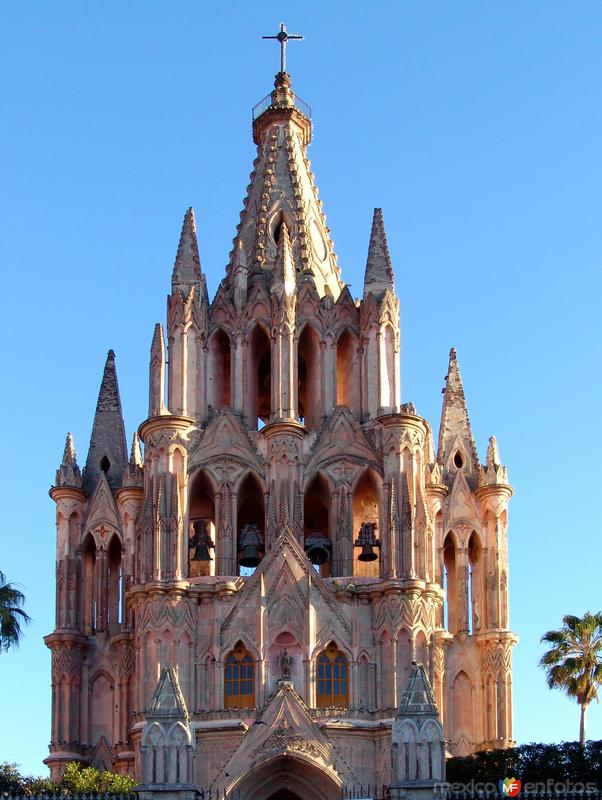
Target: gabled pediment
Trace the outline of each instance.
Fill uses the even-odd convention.
[[[456,475],[448,502],[448,514],[447,521],[449,525],[453,525],[455,521],[464,520],[468,520],[474,523],[478,522],[480,518],[478,507],[476,501],[468,484],[463,471],[459,470]]]
[[[298,319],[302,319],[307,318],[322,321],[323,315],[323,310],[317,290],[313,282],[308,281],[302,285],[298,292],[297,305],[297,315]]]
[[[271,760],[283,757],[297,758],[301,761],[310,761],[314,768],[319,768],[332,774],[334,770],[350,785],[356,785],[357,779],[350,767],[340,756],[329,739],[312,719],[305,704],[291,685],[284,683],[270,699],[257,723],[251,727],[237,749],[220,771],[215,781],[216,785],[227,786],[229,790],[235,787],[240,776],[245,776],[248,772]]]
[[[347,285],[345,285],[336,303],[333,308],[332,315],[333,324],[339,329],[349,324],[355,330],[359,324],[359,309],[357,308]]]
[[[188,464],[189,473],[209,464],[214,470],[219,472],[220,466],[226,464],[238,465],[241,469],[250,467],[263,476],[263,464],[238,416],[228,409],[217,411],[209,420],[207,426],[194,449],[190,454]]]
[[[350,625],[341,612],[331,590],[314,569],[291,530],[286,527],[263,559],[253,575],[233,599],[232,608],[222,625],[222,632],[225,643],[229,642],[229,636],[225,635],[226,631],[238,632],[248,626],[248,611],[265,605],[268,613],[268,627],[271,633],[280,632],[290,623],[289,631],[300,637],[299,623],[303,621],[307,608],[311,604],[319,616],[332,618],[348,638],[350,634]]]
[[[235,309],[226,289],[221,282],[210,308],[209,316],[212,325],[229,325],[233,323],[235,314]]]
[[[368,440],[358,421],[347,406],[338,406],[321,430],[307,465],[305,473],[308,479],[319,469],[324,467],[330,463],[343,459],[347,461],[355,461],[364,466],[370,466],[380,471],[378,456]]]
[[[120,530],[120,520],[118,510],[111,490],[104,473],[102,473],[98,481],[96,489],[91,499],[84,528],[87,530],[91,530],[99,536],[99,540],[108,543],[110,536],[102,530],[108,528],[116,530]]]
[[[261,319],[269,323],[272,313],[272,303],[262,284],[255,284],[249,292],[247,303],[247,316],[250,321]]]

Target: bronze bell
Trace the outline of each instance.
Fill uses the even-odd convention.
[[[240,553],[239,564],[243,567],[257,567],[261,560],[260,551],[263,547],[262,535],[256,523],[244,525],[240,537]]]
[[[193,521],[193,535],[190,540],[189,545],[189,549],[195,549],[191,557],[191,561],[196,561],[207,562],[213,560],[209,551],[210,548],[214,549],[214,545],[208,532],[206,519]]]
[[[305,550],[308,557],[312,564],[319,566],[324,564],[329,560],[332,547],[330,540],[322,533],[318,532],[313,532],[307,539],[305,543]]]
[[[374,550],[375,547],[380,547],[380,541],[375,536],[376,523],[365,522],[361,524],[359,535],[354,544],[355,547],[361,547],[362,551],[358,556],[358,560],[364,562],[370,562],[378,559],[378,555]]]

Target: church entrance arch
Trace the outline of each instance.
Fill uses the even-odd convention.
[[[250,771],[233,788],[235,797],[239,792],[241,798],[251,798],[255,800],[339,800],[341,793],[341,787],[332,771],[307,758],[290,755],[282,755],[265,761]]]

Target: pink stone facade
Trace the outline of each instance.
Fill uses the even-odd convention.
[[[312,124],[296,103],[287,73],[278,73],[270,105],[254,119],[257,154],[226,274],[212,302],[208,299],[191,208],[185,216],[168,299],[166,331],[157,323],[151,345],[148,418],[141,424],[128,457],[113,353],[107,358],[85,470],[80,472],[70,436],[51,493],[57,512],[57,628],[45,639],[52,652],[52,725],[49,764],[54,777],[72,759],[140,776],[140,745],[147,712],[162,669],[173,667],[190,720],[193,783],[222,788],[267,786],[279,769],[301,797],[312,797],[314,783],[327,798],[346,786],[391,783],[391,731],[414,661],[425,666],[452,755],[512,745],[511,652],[516,640],[508,625],[507,505],[512,493],[493,436],[481,465],[473,439],[455,350],[450,354],[437,447],[429,423],[401,398],[399,306],[381,212],[374,213],[362,299],[354,300],[342,279],[306,153]]]

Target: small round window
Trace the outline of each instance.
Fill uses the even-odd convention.
[[[461,453],[458,451],[456,451],[453,461],[454,461],[454,464],[457,469],[461,469],[463,465],[463,461]]]

